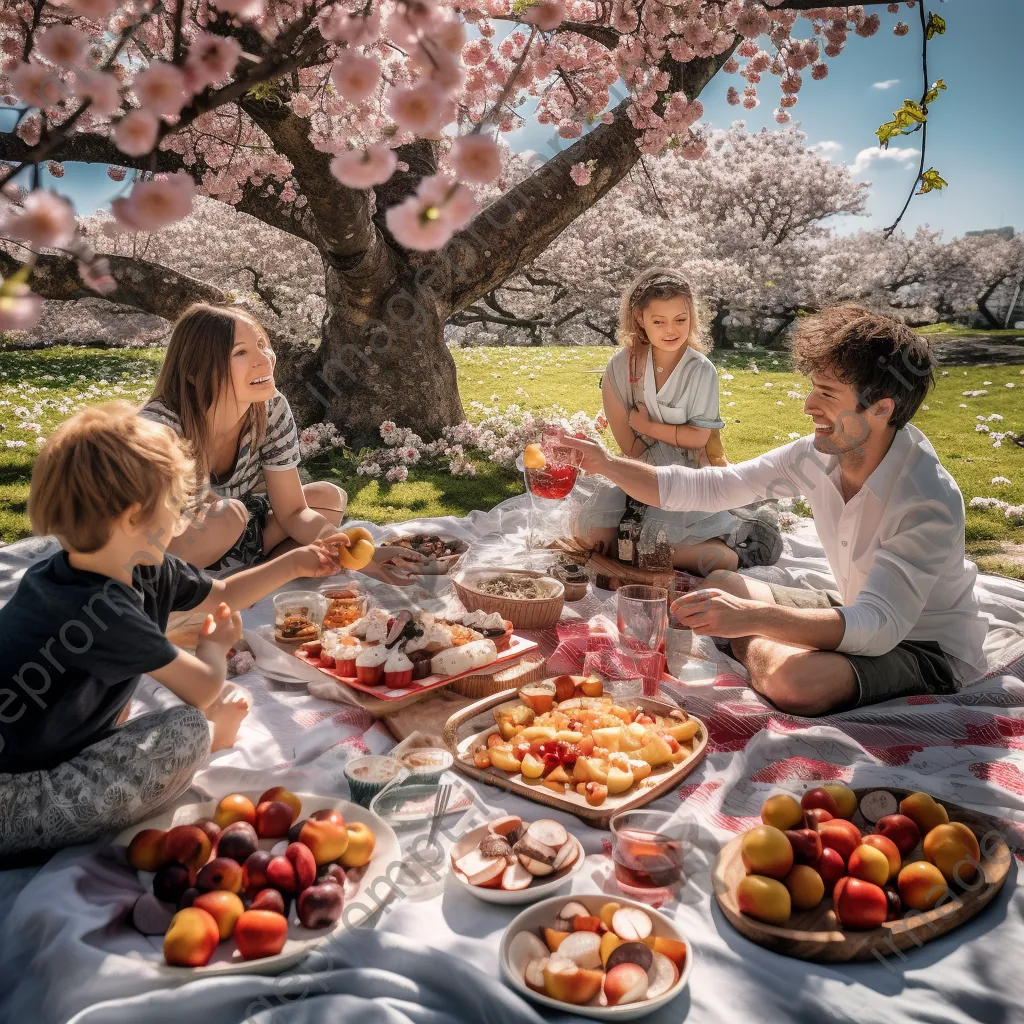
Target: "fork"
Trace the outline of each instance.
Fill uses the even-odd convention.
[[[431,848],[435,845],[440,825],[447,810],[451,795],[451,784],[444,784],[439,788],[435,799],[432,820],[427,842]]]

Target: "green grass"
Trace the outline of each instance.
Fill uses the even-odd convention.
[[[157,350],[116,351],[56,348],[37,352],[0,352],[0,513],[0,539],[11,541],[29,533],[25,504],[35,448],[33,434],[20,428],[23,422],[39,423],[45,436],[73,409],[85,403],[118,398],[139,402],[148,395],[163,353]],[[974,496],[998,497],[1013,504],[1024,504],[1024,450],[1008,440],[995,449],[989,435],[975,432],[976,416],[1001,415],[1004,419],[987,424],[994,430],[1013,430],[1024,435],[1024,368],[1016,366],[951,367],[915,419],[957,481],[967,502]],[[541,413],[553,407],[596,414],[600,407],[599,377],[612,351],[607,348],[505,348],[456,350],[460,388],[469,418],[479,418],[474,402],[506,408],[513,404]],[[806,393],[805,380],[791,371],[784,354],[759,352],[718,353],[725,448],[732,462],[748,458],[806,432],[808,421],[802,412],[802,400],[788,397],[787,392]],[[413,469],[408,483],[393,484],[354,475],[351,463],[321,458],[309,466],[314,475],[331,476],[351,493],[351,515],[382,523],[485,509],[522,490],[518,476],[481,460],[476,477],[453,478],[446,473]],[[1024,532],[1014,527],[997,511],[967,509],[967,547],[986,569],[1024,575],[1013,547]],[[9,440],[27,440],[25,448],[7,449]],[[1009,477],[1012,485],[991,485],[995,476]],[[986,396],[964,397],[962,391],[985,389]],[[29,409],[28,420],[20,420],[13,410]],[[747,369],[753,358],[760,372]]]
[[[1014,329],[972,329],[959,324],[954,324],[943,322],[914,328],[915,332],[926,336],[949,337],[963,336],[993,338],[1007,338],[1024,336],[1024,330]]]

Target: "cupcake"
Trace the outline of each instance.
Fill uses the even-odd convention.
[[[357,659],[362,650],[362,644],[353,637],[341,637],[333,647],[332,653],[337,671],[344,678],[352,679],[358,676],[356,665]]]
[[[345,765],[344,773],[349,786],[352,799],[361,806],[368,807],[372,799],[399,775],[404,770],[397,759],[391,757],[376,755],[370,755],[354,759]]]
[[[419,680],[426,678],[431,674],[431,667],[432,655],[425,651],[421,650],[406,653],[412,664],[412,679]]]
[[[358,655],[355,663],[357,681],[365,685],[377,685],[382,681],[384,672],[384,665],[391,653],[382,645],[365,647]]]
[[[384,665],[384,682],[386,686],[393,688],[400,688],[409,686],[413,676],[413,662],[400,650],[396,649],[390,653]]]
[[[382,643],[388,635],[390,615],[386,610],[378,608],[370,611],[366,617],[366,625],[364,636],[368,643]]]
[[[401,755],[400,763],[410,774],[402,783],[436,785],[445,771],[452,767],[454,759],[449,751],[439,748],[414,748]]]

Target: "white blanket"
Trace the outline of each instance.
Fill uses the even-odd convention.
[[[810,723],[766,708],[727,665],[669,690],[682,705],[708,722],[711,739],[707,758],[678,791],[657,802],[689,825],[694,841],[686,856],[687,885],[672,915],[694,944],[695,962],[688,992],[650,1019],[653,1024],[734,1019],[765,1021],[1009,1021],[1022,1017],[1024,979],[1015,966],[1015,952],[1024,942],[1024,900],[1015,869],[999,897],[975,921],[893,963],[824,967],[775,956],[741,938],[723,919],[710,896],[710,867],[720,844],[752,823],[764,798],[779,787],[799,791],[803,779],[842,778],[854,784],[920,788],[1000,817],[1012,846],[1022,846],[1024,809],[1024,681],[1007,675],[991,678],[952,698],[902,700]],[[377,929],[326,958],[314,956],[285,979],[210,979],[168,993],[132,950],[134,941],[118,920],[134,899],[123,873],[88,847],[63,851],[42,868],[0,874],[0,1020],[48,1023],[71,1019],[94,1024],[125,1021],[300,1022],[329,1019],[404,1022],[496,1021],[535,1024],[539,1015],[497,981],[497,942],[512,913],[473,899],[448,879],[428,899],[399,898],[382,913]],[[256,704],[236,748],[216,754],[196,779],[197,790],[210,794],[274,784],[346,794],[342,768],[347,756],[387,749],[392,742],[381,725],[359,710],[317,700],[297,690],[272,689],[255,673],[241,679],[253,689]],[[473,555],[492,564],[522,565],[523,514],[514,503],[460,520],[426,520],[409,526],[452,533],[478,542]],[[1024,586],[984,576],[983,606],[994,630],[993,656],[999,666],[1022,653]],[[586,867],[573,881],[577,892],[615,891],[605,834],[564,815],[555,815],[580,838],[588,854]],[[824,563],[811,528],[801,524],[776,572],[821,584]],[[0,601],[9,595],[21,570],[49,549],[45,542],[30,541],[0,549]],[[480,785],[476,794],[490,807],[536,817],[536,805]],[[138,711],[174,699],[149,681],[139,688]],[[250,629],[271,619],[268,601],[244,615]],[[435,581],[413,598],[444,602],[443,581]],[[571,614],[604,610],[600,595]],[[405,595],[380,587],[380,596],[401,603]]]

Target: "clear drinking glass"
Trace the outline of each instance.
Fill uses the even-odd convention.
[[[672,612],[672,606],[677,599],[697,589],[702,580],[698,577],[682,571],[676,571],[668,586],[668,597],[669,627],[673,629],[686,629]]]
[[[684,851],[683,846],[682,823],[673,821],[673,816],[664,812],[648,810],[623,811],[611,818],[612,855],[616,881],[625,895],[658,906],[676,897],[682,883]]]
[[[616,591],[617,622],[620,644],[630,650],[639,648],[657,652],[663,649],[668,621],[668,591],[664,588],[641,585],[626,585]]]

